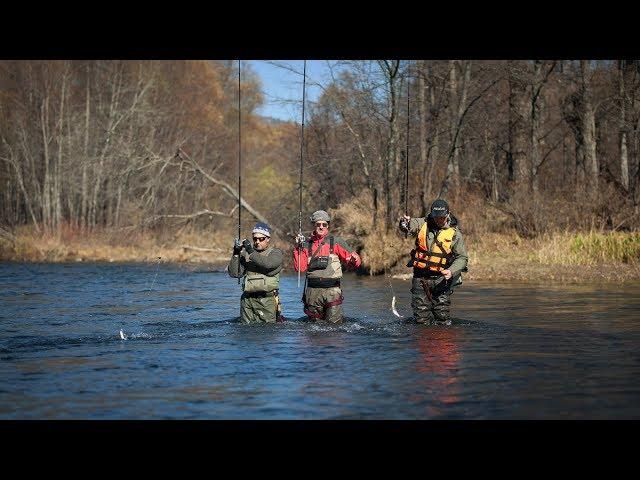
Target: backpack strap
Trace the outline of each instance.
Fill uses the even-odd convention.
[[[329,238],[330,246],[330,254],[333,254],[334,252],[334,247],[335,241],[334,236],[330,236]]]

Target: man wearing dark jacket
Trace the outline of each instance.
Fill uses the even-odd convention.
[[[243,293],[241,297],[241,319],[243,323],[274,322],[282,320],[279,296],[279,275],[282,268],[283,255],[281,250],[270,246],[271,231],[267,224],[258,221],[252,232],[253,245],[247,238],[241,244],[238,238],[234,244],[233,254],[228,266],[228,272],[231,277],[242,278]]]
[[[424,324],[451,324],[450,311],[452,288],[462,283],[461,272],[466,270],[468,255],[457,220],[450,212],[447,202],[438,198],[431,205],[430,213],[424,218],[412,218],[406,215],[401,218],[399,229],[416,237],[415,247],[411,252],[411,259],[407,266],[413,267],[412,292],[412,307],[415,321]]]

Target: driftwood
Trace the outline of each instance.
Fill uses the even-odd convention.
[[[170,219],[178,219],[186,222],[195,218],[206,215],[214,216],[220,216],[231,217],[238,206],[235,206],[229,213],[214,211],[208,209],[204,209],[194,213],[190,214],[167,214],[155,215],[148,218],[142,221],[141,224],[149,224],[165,218]]]
[[[182,245],[181,248],[185,250],[192,250],[206,252],[219,252],[219,250],[210,248],[201,247],[186,245]]]

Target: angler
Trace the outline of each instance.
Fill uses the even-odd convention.
[[[448,203],[440,198],[432,203],[429,214],[424,218],[412,218],[405,214],[401,219],[399,226],[400,230],[416,237],[415,247],[411,252],[411,258],[407,266],[413,267],[412,294],[412,306],[415,322],[425,324],[451,324],[450,307],[453,288],[462,284],[461,272],[467,271],[468,255],[457,219],[450,213]]]
[[[265,322],[270,323],[283,320],[281,313],[281,306],[279,296],[279,279],[282,268],[283,255],[281,250],[270,246],[271,231],[267,224],[258,221],[252,232],[253,245],[247,238],[242,243],[236,238],[233,250],[233,254],[228,266],[228,272],[231,277],[243,279],[242,285],[243,293],[241,297],[241,319],[243,323],[254,323]]]
[[[357,269],[361,264],[361,258],[341,237],[329,235],[330,216],[324,210],[318,210],[310,217],[314,227],[313,235],[307,240],[300,232],[296,238],[297,245],[293,252],[294,270],[301,272],[306,272],[305,286],[302,300],[304,304],[304,312],[311,320],[325,320],[332,323],[337,323],[343,320],[342,304],[343,298],[341,287],[342,269],[342,263],[348,268]]]

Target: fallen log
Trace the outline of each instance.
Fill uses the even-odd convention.
[[[185,250],[192,250],[206,252],[220,252],[220,250],[216,249],[201,247],[186,245],[182,245],[181,248]]]

